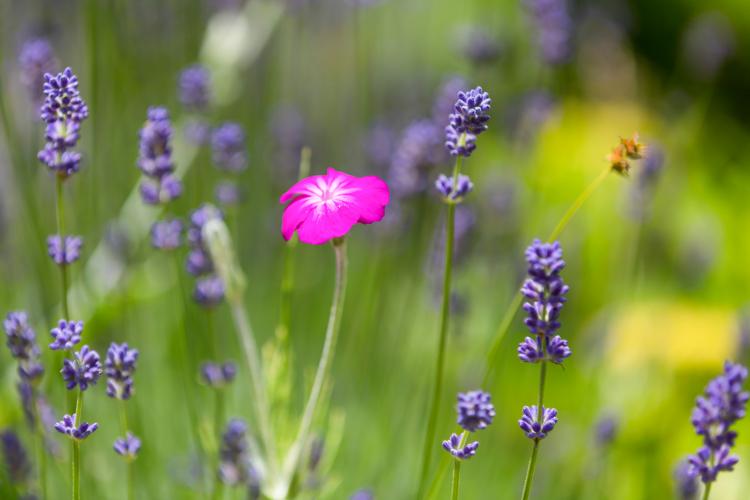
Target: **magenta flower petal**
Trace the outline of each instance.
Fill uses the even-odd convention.
[[[308,177],[296,183],[280,197],[280,204],[292,200],[284,211],[282,222],[282,236],[288,241],[296,230],[301,241],[310,244],[322,244],[334,238],[344,237],[356,223],[370,224],[381,220],[385,213],[385,207],[389,201],[389,191],[385,182],[374,176],[360,178],[329,168],[326,174]]]

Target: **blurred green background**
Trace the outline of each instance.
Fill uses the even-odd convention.
[[[197,367],[216,336],[223,356],[238,361],[242,371],[230,390],[229,414],[251,419],[250,386],[226,306],[208,315],[193,304],[183,310],[178,277],[168,257],[151,250],[146,238],[148,222],[157,216],[130,197],[139,179],[137,134],[149,105],[166,105],[175,124],[175,157],[185,176],[185,193],[172,210],[181,215],[210,199],[219,176],[207,148],[192,146],[183,136],[188,116],[179,103],[176,86],[180,70],[198,61],[211,69],[214,101],[208,120],[239,122],[245,127],[251,167],[240,177],[246,200],[227,214],[249,285],[245,302],[260,343],[271,340],[278,317],[283,254],[278,197],[295,179],[300,146],[311,146],[314,174],[329,166],[352,173],[382,175],[396,192],[384,222],[354,229],[350,235],[350,278],[331,390],[332,426],[317,428],[326,437],[324,487],[311,498],[346,498],[358,488],[370,487],[378,499],[411,498],[415,491],[437,342],[443,204],[429,186],[450,164],[438,160],[418,167],[423,184],[405,194],[398,190],[394,161],[411,121],[432,118],[442,85],[454,76],[484,87],[493,98],[492,121],[464,168],[476,185],[460,212],[454,309],[439,434],[447,437],[453,428],[455,392],[479,388],[500,320],[524,276],[523,250],[535,237],[544,238],[583,188],[607,167],[606,153],[635,130],[664,161],[657,175],[647,178],[639,161],[628,179],[611,174],[561,235],[570,294],[561,322],[575,355],[548,376],[547,402],[559,410],[561,422],[542,446],[533,499],[639,499],[672,498],[676,463],[701,445],[689,422],[694,399],[727,359],[749,361],[750,328],[744,307],[750,302],[750,207],[746,201],[750,187],[750,6],[744,0],[568,1],[568,54],[559,65],[540,58],[540,25],[528,2],[505,0],[322,0],[225,2],[202,0],[0,1],[0,90],[5,116],[0,144],[0,312],[28,309],[42,346],[59,316],[59,276],[46,254],[45,237],[55,231],[54,179],[35,158],[44,136],[35,105],[20,82],[17,55],[26,39],[43,36],[53,44],[59,67],[72,66],[91,114],[82,128],[83,169],[65,185],[69,228],[86,239],[82,260],[73,267],[72,314],[86,321],[85,339],[103,353],[110,341],[127,341],[141,351],[134,398],[128,404],[134,429],[145,442],[136,466],[137,498],[194,498],[197,472],[186,407],[192,404],[201,418],[203,438],[211,447],[212,392],[198,383]],[[501,344],[489,386],[498,414],[493,425],[479,434],[479,454],[463,467],[462,498],[518,498],[531,444],[517,427],[521,407],[536,400],[537,369],[519,362],[514,349],[527,333],[518,314]],[[290,342],[294,372],[290,408],[299,414],[320,352],[333,284],[333,260],[330,248],[301,245],[297,248]],[[124,498],[125,468],[110,446],[119,433],[117,407],[100,386],[87,393],[86,415],[102,427],[84,446],[84,498]],[[17,396],[15,363],[6,349],[0,350],[0,428],[14,428],[31,448]],[[739,423],[738,470],[720,475],[712,499],[741,499],[750,491],[750,422]],[[190,337],[192,397],[186,401],[176,351],[183,323]],[[44,347],[45,386],[52,404],[60,408],[65,394],[56,374],[58,359]],[[67,445],[51,471],[52,498],[67,497]],[[615,418],[617,432],[610,443],[596,442],[595,427],[607,415]],[[14,488],[3,483],[2,498],[14,498]],[[434,459],[448,460],[436,442]],[[445,480],[437,497],[449,496]],[[279,422],[280,435],[294,430]]]

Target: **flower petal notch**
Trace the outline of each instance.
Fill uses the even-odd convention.
[[[302,243],[318,245],[346,235],[356,223],[369,224],[380,221],[385,216],[385,209],[390,199],[389,187],[383,180],[375,176],[357,177],[329,168],[326,174],[307,177],[296,183],[279,198],[281,204],[291,201],[285,209],[282,220],[282,235],[287,242],[296,231]]]

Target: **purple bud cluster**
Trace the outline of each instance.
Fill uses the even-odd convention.
[[[522,412],[522,417],[519,421],[519,425],[528,438],[538,440],[545,438],[554,428],[558,420],[557,415],[557,410],[553,408],[547,408],[542,405],[541,412],[535,404],[531,406],[524,406]]]
[[[438,191],[446,201],[454,203],[462,201],[467,194],[473,190],[473,184],[468,176],[461,174],[456,178],[455,187],[453,178],[441,174],[436,181],[435,185]]]
[[[487,122],[490,120],[489,111],[491,107],[491,100],[488,93],[479,87],[466,91],[459,91],[454,106],[454,112],[449,115],[449,123],[445,128],[445,146],[451,155],[469,157],[476,147],[476,137],[488,128]]]
[[[230,362],[221,363],[205,362],[201,366],[201,378],[205,384],[213,388],[221,388],[231,383],[234,379],[237,373],[236,363]]]
[[[30,479],[32,470],[31,464],[28,458],[28,455],[17,434],[11,430],[4,430],[0,435],[0,448],[2,452],[5,464],[4,470],[7,471],[8,479],[14,484],[20,485],[26,482]]]
[[[40,117],[47,124],[46,133],[46,143],[44,147],[38,154],[38,159],[63,180],[79,170],[81,155],[71,149],[78,143],[81,122],[88,117],[88,109],[78,90],[78,79],[69,67],[62,72],[55,75],[48,73],[44,75],[43,91],[45,98],[40,110]]]
[[[201,112],[206,110],[210,104],[211,92],[211,86],[210,75],[207,69],[199,63],[185,68],[180,74],[178,82],[178,87],[179,99],[182,105],[188,110]]]
[[[46,39],[40,38],[27,40],[20,49],[18,57],[18,63],[21,82],[28,92],[33,102],[38,104],[44,98],[43,87],[45,74],[56,72],[58,65],[52,46]]]
[[[105,373],[107,377],[107,395],[112,398],[123,400],[130,399],[133,393],[133,375],[135,371],[139,353],[138,350],[129,347],[127,343],[118,344],[113,342],[108,349],[105,361]]]
[[[64,350],[69,351],[81,341],[81,335],[83,331],[83,321],[69,321],[61,319],[56,327],[51,330],[50,333],[54,341],[48,345],[51,350]]]
[[[61,373],[66,384],[66,388],[69,390],[79,387],[81,391],[85,391],[88,387],[96,384],[103,371],[99,356],[97,352],[84,345],[80,351],[74,353],[74,359],[66,358],[63,362],[63,366]]]
[[[404,198],[424,191],[428,185],[428,174],[431,168],[440,163],[443,153],[440,148],[440,128],[430,120],[420,120],[412,123],[403,132],[402,137],[395,149],[388,174],[388,184],[397,196]]]
[[[691,421],[697,434],[703,437],[703,445],[695,454],[688,457],[691,475],[700,477],[701,481],[707,484],[715,481],[719,472],[732,470],[739,460],[738,456],[730,454],[738,434],[731,428],[735,423],[745,416],[747,403],[750,398],[750,393],[743,390],[748,374],[748,369],[739,364],[734,364],[726,361],[723,373],[712,380],[706,388],[704,395],[697,398]]]
[[[573,23],[568,11],[567,0],[523,0],[537,28],[539,52],[543,61],[551,65],[559,65],[568,61],[572,52],[571,48]]]
[[[521,293],[527,300],[522,307],[528,314],[524,322],[534,337],[527,337],[518,347],[518,355],[521,360],[528,363],[534,363],[546,360],[559,364],[572,353],[566,340],[555,334],[560,326],[559,315],[569,289],[560,276],[560,272],[564,269],[565,263],[562,257],[562,250],[558,242],[552,243],[543,243],[537,239],[526,249],[526,258],[528,265],[528,276],[521,289]]]
[[[466,431],[457,436],[454,432],[448,440],[442,441],[442,447],[455,458],[459,460],[467,459],[475,455],[480,442],[476,441],[464,444],[469,433],[484,429],[491,424],[496,413],[489,394],[479,389],[465,393],[458,393],[456,409],[457,413],[457,423]]]
[[[249,448],[247,437],[247,426],[244,421],[237,419],[232,419],[228,423],[222,437],[220,452],[219,476],[222,482],[231,486],[246,485],[250,487],[253,483],[257,481],[257,473],[250,463]]]
[[[13,358],[18,361],[18,372],[22,382],[30,383],[36,380],[43,375],[44,368],[40,361],[40,350],[36,342],[36,334],[29,324],[27,314],[22,311],[8,313],[3,323],[6,334],[7,344]]]
[[[68,236],[62,237],[59,235],[48,236],[47,242],[48,254],[57,265],[62,266],[70,265],[79,259],[80,255],[80,251],[83,244],[82,238],[77,236]]]
[[[240,124],[228,122],[219,126],[214,130],[211,138],[212,154],[213,161],[219,170],[227,174],[236,175],[247,168],[248,158],[245,133]],[[241,201],[240,190],[235,181],[225,179],[216,186],[216,201],[223,206],[234,205]]]
[[[67,435],[76,440],[82,440],[86,438],[98,429],[98,423],[91,423],[83,422],[79,424],[76,421],[76,414],[70,415],[66,414],[61,421],[59,421],[54,424],[54,428],[59,432]]]
[[[203,226],[212,218],[223,218],[222,212],[211,204],[204,204],[190,214],[190,225],[187,232],[187,238],[190,249],[186,259],[186,268],[189,273],[198,278],[195,285],[193,296],[198,303],[206,307],[210,307],[220,304],[224,297],[224,284],[215,271],[214,266],[202,235]]]
[[[136,458],[141,446],[141,440],[130,432],[127,432],[125,437],[116,439],[113,446],[114,451],[119,455],[123,457],[127,460],[133,460]]]

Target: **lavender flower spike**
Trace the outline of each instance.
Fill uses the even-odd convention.
[[[465,92],[459,92],[454,108],[455,112],[449,116],[449,123],[445,130],[445,145],[452,156],[470,156],[476,146],[476,136],[488,129],[487,123],[490,117],[488,112],[491,106],[491,100],[488,94],[480,86]]]
[[[217,127],[213,133],[211,141],[212,149],[212,157],[215,164],[222,170],[235,173],[244,170],[247,166],[247,150],[245,144],[245,134],[242,126],[236,123],[225,123]]]
[[[127,343],[117,344],[112,342],[108,349],[105,362],[105,373],[107,377],[107,395],[112,398],[127,400],[132,396],[133,390],[133,375],[136,369],[136,365],[139,353],[136,349],[130,348]]]
[[[99,356],[97,352],[84,345],[79,352],[75,352],[75,360],[65,359],[61,372],[66,383],[66,387],[69,391],[78,386],[81,391],[85,391],[90,385],[95,385],[102,373],[102,368]]]
[[[476,454],[476,451],[479,445],[479,442],[475,441],[466,445],[461,448],[461,442],[465,433],[462,432],[460,435],[453,433],[448,440],[442,441],[442,447],[457,459],[462,460],[470,458]]]
[[[208,107],[210,100],[210,75],[207,69],[198,63],[183,70],[180,75],[178,84],[179,96],[181,102],[187,109],[197,111],[203,111]]]
[[[180,182],[173,174],[175,167],[172,158],[171,140],[172,129],[167,110],[161,107],[150,107],[147,113],[147,120],[139,134],[140,140],[138,166],[148,179],[143,181],[140,187],[141,197],[145,203],[154,205],[167,203],[180,196],[182,192],[182,186]]]
[[[170,220],[158,221],[152,225],[150,233],[151,235],[151,243],[154,248],[164,250],[173,250],[180,247],[182,243],[182,235],[183,225],[181,220],[177,219],[168,219]]]
[[[3,323],[7,339],[7,344],[12,356],[18,360],[18,371],[19,375],[23,381],[29,382],[33,381],[42,375],[44,371],[43,365],[39,362],[40,352],[39,348],[36,342],[36,336],[34,331],[29,324],[27,314],[22,311],[9,313]]]
[[[437,189],[445,199],[450,202],[460,202],[467,194],[473,190],[473,184],[468,176],[461,174],[457,178],[455,190],[454,190],[452,178],[441,174],[436,181],[435,185]]]
[[[84,422],[79,425],[76,425],[76,421],[75,414],[71,415],[66,414],[61,421],[59,421],[54,424],[54,428],[59,432],[67,435],[74,439],[79,440],[85,439],[98,429],[98,423],[90,423]]]
[[[242,420],[236,419],[230,420],[222,437],[220,453],[219,477],[224,483],[232,486],[242,484],[246,484],[252,479],[255,474],[254,470],[249,460],[249,455],[247,437],[247,426]]]
[[[11,482],[15,484],[23,484],[30,478],[32,469],[27,453],[18,436],[13,430],[4,430],[0,435],[0,448],[4,457],[5,469]]]
[[[471,432],[486,428],[492,421],[495,416],[495,409],[491,402],[491,396],[487,393],[480,390],[476,390],[465,393],[459,393],[457,397],[458,402],[456,407],[458,416],[457,423],[464,429]]]
[[[724,372],[709,383],[703,396],[697,399],[691,420],[697,434],[703,437],[703,445],[697,453],[688,457],[691,474],[700,477],[705,484],[714,483],[720,471],[731,471],[740,459],[736,456],[730,454],[738,434],[730,427],[746,415],[746,407],[750,394],[743,390],[748,374],[748,369],[739,364],[734,364],[727,361],[724,367]]]
[[[21,82],[26,88],[34,103],[38,104],[43,96],[43,90],[44,74],[55,72],[58,66],[52,46],[46,39],[40,38],[36,39],[32,39],[24,43],[19,53],[18,62],[21,78]]]
[[[83,321],[69,321],[62,319],[59,322],[57,327],[52,329],[50,333],[54,340],[49,346],[51,350],[72,350],[73,347],[81,341],[81,335],[83,331]]]
[[[534,405],[532,406],[524,406],[522,412],[522,418],[518,421],[520,427],[525,433],[528,438],[538,440],[544,439],[554,428],[558,420],[557,415],[557,410],[553,408],[546,408],[542,405],[542,411],[541,422],[538,418],[538,407]]]
[[[141,440],[130,432],[127,432],[126,437],[116,439],[113,446],[114,451],[128,460],[133,460],[136,458],[141,446]]]

